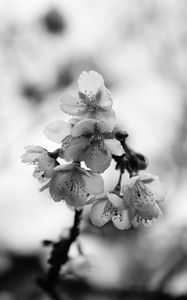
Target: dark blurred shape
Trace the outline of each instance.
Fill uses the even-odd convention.
[[[53,35],[61,34],[63,33],[66,27],[66,24],[64,19],[60,12],[56,9],[58,8],[52,8],[46,13],[47,14],[43,16],[42,20],[42,24],[49,34],[55,34]]]
[[[149,164],[148,158],[142,154],[140,153],[136,153],[136,158],[138,166],[138,170],[143,170],[147,168]]]
[[[43,299],[43,295],[42,295],[40,290],[36,284],[36,279],[38,275],[42,273],[42,270],[40,264],[39,258],[37,255],[23,256],[15,255],[17,254],[13,254],[9,257],[11,258],[12,265],[11,269],[7,270],[5,273],[0,275],[0,300],[11,299],[19,300],[20,299],[28,300],[33,299],[37,300],[38,299]]]
[[[162,291],[156,291],[136,289],[126,289],[122,287],[122,290],[116,289],[97,289],[88,285],[83,281],[76,279],[70,278],[72,279],[62,279],[58,287],[58,291],[61,297],[60,299],[83,300],[181,300],[186,299],[187,295],[176,296],[176,297]]]
[[[125,149],[125,154],[121,156],[118,156],[112,155],[113,158],[116,162],[116,169],[119,169],[123,173],[125,169],[132,175],[134,173],[136,173],[141,170],[145,170],[148,166],[149,163],[147,157],[139,153],[137,153],[132,150],[131,150],[128,152],[126,147]],[[129,147],[128,149],[129,150]]]
[[[0,300],[14,300],[17,298],[13,297],[15,296],[10,293],[6,291],[2,291],[4,292],[0,292]]]
[[[8,254],[6,253],[2,253],[0,250],[0,278],[1,276],[2,275],[10,270],[12,266],[12,262]]]
[[[53,242],[48,240],[44,240],[42,243],[43,246],[47,247],[52,245],[53,243]]]
[[[114,129],[114,133],[117,140],[121,141],[125,141],[128,136],[128,133],[124,130],[120,130],[117,128],[118,129]]]
[[[126,158],[128,162],[126,168],[129,172],[129,173],[133,172],[137,173],[139,170],[143,170],[147,168],[149,163],[148,164],[148,159],[142,154],[134,152],[131,148],[129,152],[125,148],[126,153],[124,159],[124,163],[126,163]]]
[[[72,69],[69,65],[68,67],[63,67],[59,68],[59,69],[56,80],[56,88],[58,89],[67,87],[69,85],[73,82],[75,76],[73,72],[72,73]]]
[[[22,95],[28,99],[29,100],[36,103],[40,103],[43,99],[44,97],[44,93],[40,87],[35,84],[30,83],[26,83],[22,85],[21,91]]]
[[[113,132],[115,136],[116,139],[119,140],[123,148],[124,148],[125,154],[121,156],[116,156],[114,155],[112,156],[113,158],[116,162],[116,169],[120,169],[122,173],[123,173],[125,169],[132,175],[133,172],[137,173],[139,170],[143,170],[147,168],[149,163],[147,157],[140,153],[137,153],[126,144],[126,140],[128,136],[128,133],[124,130],[120,130],[122,129],[115,128]]]

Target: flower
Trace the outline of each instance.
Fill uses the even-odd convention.
[[[65,94],[61,101],[60,107],[64,112],[74,116],[77,116],[86,119],[91,119],[89,118],[98,119],[105,119],[114,125],[116,121],[114,112],[111,108],[113,103],[109,91],[105,86],[103,77],[98,73],[94,71],[91,71],[88,73],[85,71],[81,73],[78,82],[78,92],[70,93]]]
[[[98,196],[93,199],[97,200],[97,201],[92,207],[90,213],[90,218],[92,223],[97,226],[100,227],[106,224],[107,222],[112,221],[115,227],[121,230],[128,229],[131,227],[131,219],[128,208],[127,207],[124,200],[118,195],[112,192],[106,194]]]
[[[93,172],[97,172],[101,173],[105,171],[110,165],[112,158],[112,154],[119,156],[124,155],[124,150],[119,141],[114,138],[111,132],[110,127],[107,123],[91,119],[89,120],[83,120],[77,123],[72,129],[71,136],[66,137],[62,142],[62,157],[68,161],[74,160],[79,161],[84,161],[87,167],[90,168]]]
[[[129,213],[131,214],[133,226],[138,226],[141,222],[145,225],[150,225],[162,214],[161,210],[159,206],[160,201],[163,201],[165,197],[165,190],[162,184],[157,176],[152,175],[148,173],[144,173],[133,177],[129,179],[129,181],[122,186],[123,198],[125,202],[129,209]]]
[[[41,182],[44,182],[48,180],[53,175],[54,169],[58,164],[58,163],[54,158],[50,157],[46,149],[42,147],[38,146],[28,146],[24,148],[27,150],[25,151],[27,152],[22,155],[22,162],[35,165],[35,169],[33,175],[36,178]]]
[[[54,174],[50,181],[49,186],[49,190],[50,194],[54,201],[58,201],[65,200],[68,205],[77,208],[86,204],[87,201],[90,196],[99,194],[104,192],[104,182],[101,175],[92,173],[92,172],[82,168],[80,166],[78,163],[70,163],[72,164],[61,165],[57,166],[54,170]]]
[[[112,155],[120,156],[124,154],[124,150],[119,141],[115,139],[112,133],[113,127],[109,124],[105,122],[92,119],[85,120],[79,121],[77,119],[73,119],[68,123],[61,121],[56,121],[48,125],[44,130],[44,134],[49,138],[54,141],[62,144],[61,149],[59,153],[60,157],[64,159],[69,162],[73,160],[78,161],[84,161],[87,167],[91,169],[93,172],[97,172],[101,173],[105,171],[110,165],[112,159]]]
[[[106,224],[107,222],[112,221],[115,227],[122,230],[124,229],[128,229],[132,226],[137,227],[141,222],[145,225],[150,225],[162,214],[159,206],[159,202],[164,200],[165,195],[165,191],[163,186],[158,177],[147,173],[131,177],[128,182],[122,186],[123,195],[120,196],[113,192],[97,196],[90,199],[90,203],[96,201],[93,205],[90,212],[90,216],[91,222],[95,225],[100,227]]]

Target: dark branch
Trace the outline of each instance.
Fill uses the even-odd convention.
[[[82,210],[76,210],[75,213],[74,223],[69,233],[69,235],[70,236],[61,238],[58,242],[52,244],[53,250],[52,248],[50,259],[49,257],[48,263],[51,265],[45,278],[38,279],[38,283],[41,288],[54,300],[59,300],[58,294],[56,293],[55,288],[58,282],[59,277],[59,273],[62,265],[64,265],[68,260],[68,255],[70,247],[74,241],[75,241],[78,236],[80,231],[79,229],[79,225],[81,220]]]

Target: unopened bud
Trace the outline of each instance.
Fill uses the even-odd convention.
[[[137,165],[138,170],[143,170],[147,168],[149,164],[149,162],[147,158],[147,157],[142,154],[138,153],[136,153]]]
[[[121,130],[117,128],[115,128],[114,131],[115,136],[117,140],[122,141],[123,141],[128,137],[128,133],[124,130]]]

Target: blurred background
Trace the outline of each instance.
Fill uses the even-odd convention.
[[[151,290],[162,290],[176,297],[187,293],[187,111],[187,2],[183,0],[151,0],[109,0],[105,1],[95,0],[31,0],[0,0],[0,136],[1,140],[0,153],[0,300],[35,299],[48,299],[35,286],[34,279],[47,267],[45,262],[48,256],[48,250],[42,248],[42,241],[46,239],[57,240],[64,229],[71,226],[73,221],[73,212],[62,203],[53,203],[47,192],[39,193],[40,184],[32,177],[33,168],[21,164],[20,158],[26,145],[40,145],[52,151],[58,146],[44,137],[42,131],[47,123],[58,119],[67,120],[68,116],[59,110],[59,100],[66,89],[76,88],[78,76],[84,70],[95,70],[103,75],[106,85],[111,91],[119,126],[129,133],[129,145],[139,152],[147,156],[150,162],[148,170],[152,173],[159,175],[167,190],[167,198],[163,206],[164,215],[153,227],[119,232],[109,224],[100,230],[85,222],[82,226],[83,233],[79,240],[84,257],[79,257],[76,247],[71,249],[72,260],[67,269],[81,279],[85,279],[96,288],[118,290],[136,287]],[[104,175],[107,190],[113,189],[118,179],[118,175],[114,162]],[[92,299],[85,296],[79,299]]]

